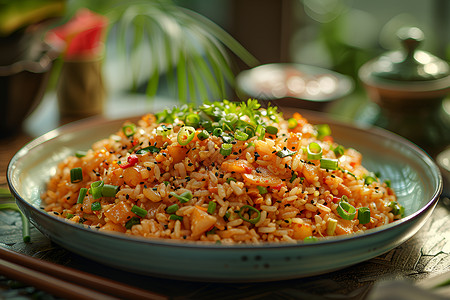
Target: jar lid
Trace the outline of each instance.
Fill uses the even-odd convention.
[[[424,34],[419,28],[413,27],[407,27],[399,30],[397,34],[403,46],[403,50],[387,52],[376,59],[372,62],[371,71],[371,78],[386,79],[400,81],[427,81],[440,79],[450,75],[450,68],[448,63],[437,57],[425,51],[416,50],[424,39]]]

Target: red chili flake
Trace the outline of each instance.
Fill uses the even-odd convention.
[[[127,159],[127,163],[125,164],[120,164],[119,166],[123,169],[125,169],[129,167],[134,166],[137,162],[138,164],[138,160],[139,160],[137,156],[135,155],[129,155]]]
[[[337,203],[341,200],[339,199],[341,198],[337,197],[334,196],[332,201],[335,203]]]
[[[279,190],[285,185],[282,183],[279,184],[275,186],[272,186],[272,189]]]

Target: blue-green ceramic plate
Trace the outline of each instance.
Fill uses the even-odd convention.
[[[96,261],[125,270],[150,275],[180,279],[214,281],[271,281],[310,276],[342,268],[375,257],[400,245],[416,233],[431,215],[442,190],[442,180],[439,170],[430,157],[415,145],[396,135],[377,128],[360,128],[333,121],[320,115],[310,115],[311,123],[329,123],[336,141],[347,147],[358,149],[363,155],[363,165],[375,172],[381,172],[383,178],[389,178],[401,204],[406,207],[406,217],[389,225],[371,230],[364,234],[330,239],[311,244],[222,245],[137,238],[124,235],[103,233],[77,225],[48,214],[41,209],[40,194],[44,191],[46,182],[55,171],[58,163],[76,150],[89,148],[94,141],[108,136],[120,128],[123,120],[104,121],[92,119],[65,126],[50,132],[34,140],[20,150],[11,160],[7,172],[8,184],[20,208],[37,228],[56,243],[76,253]]]

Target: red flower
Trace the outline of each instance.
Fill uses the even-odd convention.
[[[46,37],[46,41],[51,44],[58,47],[63,51],[63,55],[65,59],[82,59],[99,57],[103,50],[103,44],[104,32],[108,23],[107,18],[101,15],[95,13],[85,8],[78,11],[72,19],[65,24],[54,29],[48,32]]]

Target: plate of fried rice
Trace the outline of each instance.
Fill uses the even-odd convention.
[[[39,230],[55,242],[71,251],[105,264],[125,270],[149,275],[192,280],[223,281],[266,281],[304,277],[340,269],[377,256],[403,243],[418,231],[433,211],[442,190],[442,179],[438,168],[427,154],[410,142],[394,134],[375,127],[364,128],[332,120],[324,115],[305,111],[284,117],[275,107],[261,108],[257,101],[251,99],[246,102],[221,101],[198,106],[186,105],[126,120],[105,120],[91,119],[63,126],[34,140],[21,149],[11,160],[7,172],[8,184],[22,211]]]

